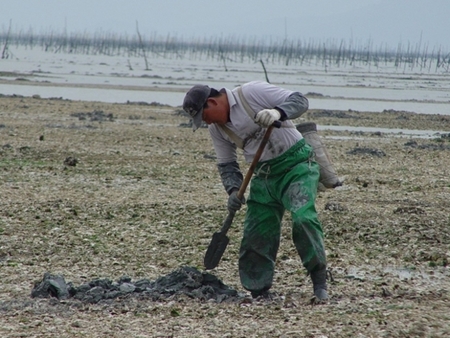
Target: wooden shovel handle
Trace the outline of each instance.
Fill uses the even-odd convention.
[[[272,132],[273,128],[275,127],[279,128],[281,125],[280,121],[275,121],[273,125],[272,125],[268,128],[267,129],[263,138],[255,155],[247,172],[239,190],[237,196],[240,199],[242,199],[256,167],[263,152]]]
[[[274,127],[280,128],[281,124],[279,121],[275,121],[273,125],[268,128],[267,129],[263,138],[248,170],[238,192],[237,197],[240,199],[242,199],[256,167],[256,166],[269,139]],[[236,211],[232,210],[229,210],[228,215],[226,219],[223,223],[220,232],[224,235],[226,234],[231,226],[233,220],[235,215]]]

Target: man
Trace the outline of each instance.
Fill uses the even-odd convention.
[[[308,101],[301,93],[288,90],[263,82],[253,81],[232,90],[224,88],[219,91],[204,85],[196,85],[189,90],[184,99],[183,108],[192,118],[194,132],[203,122],[207,123],[217,156],[218,168],[223,184],[228,195],[228,208],[237,211],[246,201],[247,207],[239,258],[239,272],[242,285],[255,297],[270,297],[269,290],[272,285],[277,252],[279,247],[282,217],[286,209],[292,214],[292,229],[293,241],[305,267],[310,274],[316,299],[323,301],[328,299],[326,277],[326,260],[322,227],[315,208],[315,201],[319,177],[319,166],[314,160],[312,148],[306,144],[301,134],[289,120],[296,118],[308,110]],[[255,169],[247,201],[237,198],[237,193],[243,180],[237,159],[236,148],[242,148],[246,162],[251,162],[267,129],[276,121],[281,121],[281,128],[274,128],[266,147]]]

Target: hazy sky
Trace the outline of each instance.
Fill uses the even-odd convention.
[[[66,26],[68,32],[90,33],[107,32],[132,35],[136,33],[136,22],[138,22],[140,33],[145,36],[170,34],[187,40],[193,37],[211,37],[223,35],[224,37],[274,39],[283,38],[322,41],[333,39],[364,43],[370,40],[376,45],[387,44],[395,48],[401,42],[404,46],[409,42],[415,45],[421,41],[428,44],[430,48],[441,46],[447,49],[450,45],[450,0],[279,0],[275,1],[261,0],[126,0],[0,0],[0,32],[6,32],[11,20],[13,30],[27,30],[31,27],[34,33],[43,33],[53,31],[62,32]]]

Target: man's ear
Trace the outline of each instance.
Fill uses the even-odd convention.
[[[208,107],[214,107],[218,105],[218,102],[216,98],[214,97],[210,97],[207,99]]]

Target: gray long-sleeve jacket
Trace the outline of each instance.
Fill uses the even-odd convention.
[[[254,114],[263,109],[277,109],[281,112],[282,128],[274,129],[267,145],[259,161],[265,161],[279,156],[299,141],[302,137],[290,120],[301,116],[308,108],[308,100],[301,93],[281,88],[265,82],[254,81],[242,85],[242,93]],[[265,133],[265,129],[256,124],[246,111],[240,99],[236,89],[231,90],[225,88],[230,106],[230,121],[225,125],[239,137],[245,141],[244,155],[247,162],[251,162]],[[221,127],[212,123],[209,128],[218,160],[218,167],[225,189],[229,193],[240,187],[243,177],[237,162],[236,146],[231,138],[225,133]]]

